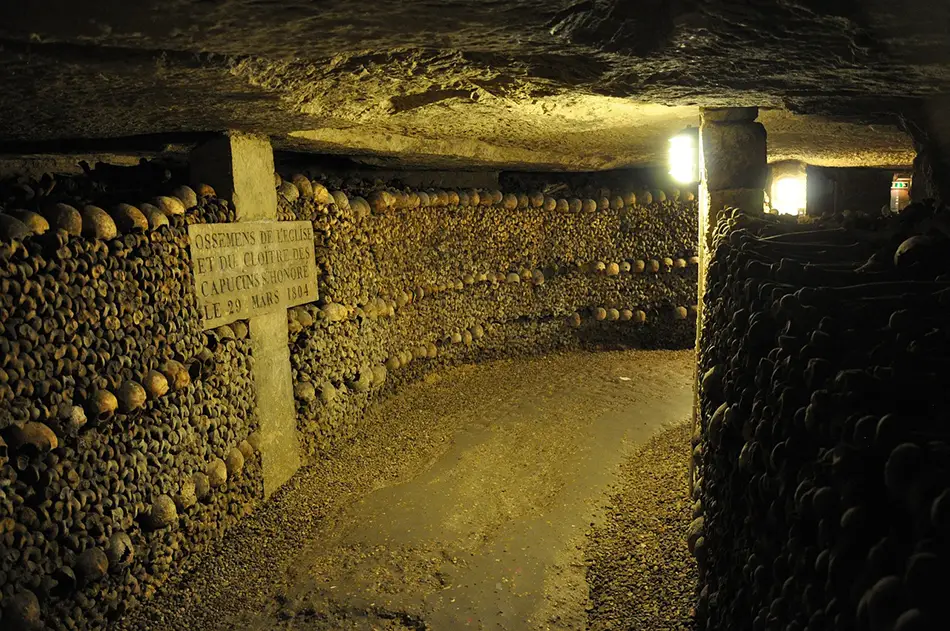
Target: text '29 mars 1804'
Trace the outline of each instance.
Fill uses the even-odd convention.
[[[190,249],[196,293],[206,329],[243,319],[317,300],[316,269],[312,228],[309,222],[240,222],[224,224],[193,224],[189,226]]]

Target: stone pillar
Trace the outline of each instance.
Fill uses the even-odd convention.
[[[284,483],[300,468],[300,461],[289,351],[287,316],[285,309],[276,312],[250,318],[249,329],[251,335],[256,398],[256,415],[260,432],[265,498]],[[191,179],[194,184],[203,183],[210,184],[221,198],[229,199],[235,209],[238,221],[277,221],[277,199],[274,181],[274,164],[272,148],[267,138],[231,132],[198,146],[190,156]]]
[[[700,141],[700,202],[701,206],[700,223],[703,228],[700,234],[701,242],[707,239],[718,220],[721,212],[726,206],[737,207],[749,212],[761,212],[764,204],[764,191],[768,173],[766,135],[765,126],[755,122],[759,109],[754,108],[704,108],[701,112]]]
[[[701,182],[699,192],[699,254],[696,351],[698,360],[701,347],[704,316],[704,300],[707,270],[709,259],[709,240],[723,209],[727,207],[736,207],[749,212],[763,212],[764,194],[768,174],[766,132],[762,124],[755,122],[758,115],[758,107],[740,108],[702,108],[701,113],[699,152]],[[699,420],[699,380],[702,376],[697,374],[695,382],[693,420],[695,430]],[[692,490],[693,481],[692,458],[689,477]]]

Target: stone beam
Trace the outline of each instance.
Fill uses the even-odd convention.
[[[250,318],[249,327],[252,343],[253,367],[256,395],[256,413],[261,439],[260,449],[264,481],[264,493],[266,498],[288,480],[301,467],[289,352],[287,314],[285,308],[275,312]],[[238,221],[277,221],[277,200],[274,182],[274,162],[272,149],[268,138],[229,132],[195,148],[190,157],[191,177],[194,184],[202,182],[213,186],[220,197],[230,200],[234,207]]]

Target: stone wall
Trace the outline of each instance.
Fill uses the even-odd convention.
[[[697,609],[699,630],[746,629],[941,629],[942,586],[950,540],[950,437],[941,411],[946,408],[948,330],[942,313],[948,292],[947,235],[935,227],[946,212],[916,203],[898,217],[883,217],[875,206],[838,224],[831,220],[800,224],[794,219],[770,219],[760,214],[725,212],[713,232],[700,357],[701,421],[693,438],[698,477],[689,543],[699,562],[702,589]]]
[[[809,195],[807,213],[812,216],[830,215],[847,211],[855,212],[867,209],[876,209],[879,213],[883,207],[889,207],[890,199],[891,185],[895,171],[886,169],[808,167],[807,172]]]
[[[312,221],[316,235],[320,302],[289,311],[291,352],[300,432],[310,458],[352,434],[367,404],[406,382],[448,365],[572,348],[622,345],[652,348],[685,348],[693,345],[696,286],[696,202],[666,199],[666,193],[641,191],[587,198],[551,198],[538,193],[507,193],[485,190],[443,190],[357,189],[328,191],[326,187],[299,174],[278,181],[280,216]]]
[[[194,222],[235,222],[235,209],[208,186],[174,186],[180,179],[153,162],[131,167],[100,165],[85,174],[0,181],[0,629],[100,629],[199,559],[265,496],[262,463],[267,443],[256,417],[254,358],[246,320],[204,331],[195,293],[187,227]],[[696,206],[694,200],[670,200],[661,192],[578,191],[579,198],[469,190],[405,191],[362,183],[332,192],[300,175],[277,180],[280,218],[310,220],[314,228],[320,300],[287,311],[298,430],[308,458],[317,457],[354,434],[365,407],[405,383],[448,365],[567,349],[623,346],[679,348],[692,345],[696,276]]]
[[[203,333],[194,293],[188,249],[187,223],[229,221],[234,212],[210,190],[171,186],[166,172],[145,167],[102,176],[110,169],[89,176],[24,178],[0,186],[0,510],[0,629],[99,629],[184,567],[189,559],[216,541],[263,495],[259,459],[255,451],[251,347],[244,322]]]

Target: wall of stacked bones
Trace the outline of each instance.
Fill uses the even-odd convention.
[[[366,406],[405,382],[453,364],[597,345],[678,348],[692,347],[695,337],[697,209],[692,195],[658,191],[575,190],[573,196],[554,198],[539,191],[518,193],[484,190],[414,190],[355,184],[339,191],[340,182],[318,183],[299,174],[277,179],[280,217],[311,221],[315,232],[320,302],[289,310],[291,355],[299,428],[310,458],[352,435]]]
[[[209,547],[263,495],[256,443],[251,358],[246,322],[203,333],[192,284],[187,235],[187,223],[230,221],[234,212],[208,188],[174,187],[161,172],[156,179],[148,170],[131,169],[115,182],[104,176],[24,178],[2,184],[0,224],[0,629],[97,629],[151,592],[195,553]]]
[[[253,393],[253,360],[246,321],[202,332],[188,249],[188,223],[235,221],[234,210],[208,186],[184,187],[170,173],[152,163],[132,168],[100,166],[82,176],[21,178],[0,184],[0,629],[102,629],[199,557],[263,497]],[[320,300],[288,311],[298,424],[307,455],[313,458],[352,435],[366,406],[421,375],[452,364],[589,346],[689,347],[692,343],[696,277],[696,203],[672,193],[578,190],[576,198],[488,191],[412,191],[366,183],[326,186],[297,175],[277,180],[280,218],[310,220],[315,228]]]
[[[844,629],[902,631],[945,628],[940,612],[950,556],[950,435],[946,422],[948,327],[944,311],[948,298],[946,215],[927,204],[913,204],[898,217],[858,215],[801,225],[729,212],[718,225],[708,279],[701,351],[701,422],[694,437],[696,470],[694,517],[689,541],[701,568],[700,629],[805,630]]]

